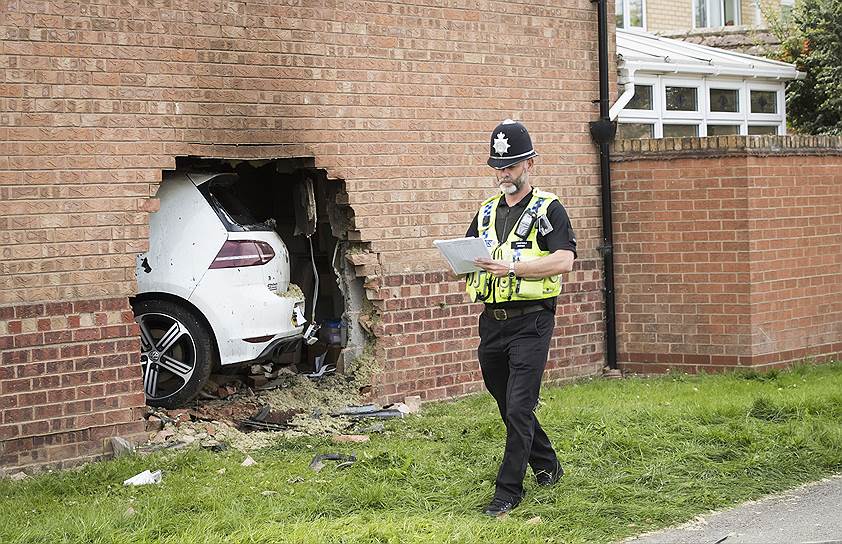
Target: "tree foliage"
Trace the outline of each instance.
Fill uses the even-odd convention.
[[[782,43],[778,55],[780,61],[795,63],[798,70],[806,73],[806,78],[789,83],[787,90],[787,109],[789,121],[794,131],[809,134],[842,134],[842,0],[799,0],[793,10],[791,19],[784,24],[779,21],[771,27],[778,33]]]

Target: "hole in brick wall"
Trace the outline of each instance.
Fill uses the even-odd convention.
[[[309,374],[348,373],[351,362],[361,356],[369,338],[359,322],[367,302],[363,283],[346,257],[364,245],[348,238],[353,229],[353,213],[348,204],[343,180],[329,179],[326,171],[315,168],[313,158],[246,160],[179,157],[175,172],[166,172],[158,193],[162,209],[150,217],[150,250],[138,257],[138,294],[132,301],[141,328],[144,381],[148,404],[173,408],[193,399],[201,392],[204,397],[224,396],[225,387],[216,388],[212,374],[245,373],[241,383],[253,388],[273,385],[281,367]],[[305,342],[311,322],[320,325],[313,342]],[[180,334],[178,340],[169,349],[167,337]]]

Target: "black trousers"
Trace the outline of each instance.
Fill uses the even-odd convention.
[[[542,470],[552,472],[557,468],[557,458],[549,439],[539,423],[534,411],[537,406],[542,376],[546,363],[555,320],[553,313],[547,309],[505,320],[498,321],[482,313],[479,322],[480,341],[478,356],[485,386],[495,399],[501,416],[506,427],[506,443],[503,459],[497,475],[495,496],[502,498],[519,498],[523,496],[523,482],[528,464],[536,472]]]

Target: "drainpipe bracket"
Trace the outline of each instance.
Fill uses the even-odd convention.
[[[607,256],[613,256],[613,244],[603,244],[596,248],[600,255],[604,258]]]

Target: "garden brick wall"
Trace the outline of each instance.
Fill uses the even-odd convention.
[[[467,305],[431,243],[433,239],[462,235],[478,203],[496,188],[485,162],[488,131],[505,117],[519,118],[529,126],[540,155],[533,183],[561,195],[571,215],[580,242],[579,261],[564,294],[550,374],[558,378],[597,372],[602,363],[598,254],[599,225],[597,159],[586,126],[598,113],[592,101],[598,97],[596,9],[590,0],[453,2],[349,2],[341,1],[129,3],[111,0],[87,3],[25,0],[0,2],[0,347],[0,457],[5,466],[66,465],[108,453],[104,438],[113,434],[137,437],[142,406],[137,333],[128,316],[128,299],[135,291],[135,255],[147,249],[148,214],[158,208],[154,197],[163,171],[175,168],[177,156],[259,159],[311,156],[331,179],[343,179],[355,220],[349,236],[370,252],[357,268],[378,311],[378,354],[386,366],[374,392],[388,399],[412,392],[434,399],[476,390],[480,383],[473,357],[475,307]]]
[[[644,372],[678,369],[692,372],[722,368],[779,366],[805,359],[824,360],[842,355],[842,139],[835,137],[792,137],[731,137],[617,142],[613,176],[614,182],[618,343],[620,360],[625,369]]]

